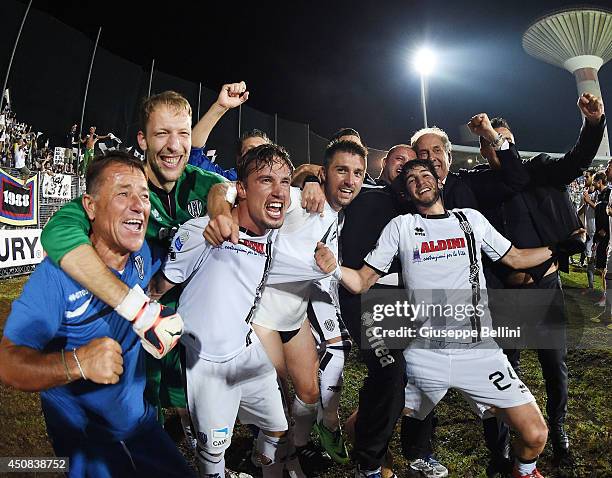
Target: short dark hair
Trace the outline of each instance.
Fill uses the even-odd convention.
[[[509,124],[505,118],[501,117],[495,117],[490,120],[492,128],[505,128],[511,131],[510,125]]]
[[[290,173],[293,173],[294,167],[290,159],[289,153],[282,147],[272,143],[266,143],[251,149],[244,154],[237,163],[237,174],[238,180],[244,183],[252,172],[257,171],[267,166],[270,167],[277,162],[281,162],[288,166]]]
[[[335,132],[330,138],[330,142],[332,142],[339,139],[340,137],[345,136],[355,136],[359,138],[361,141],[361,137],[358,131],[352,128],[341,128]]]
[[[335,140],[328,144],[324,154],[323,165],[324,169],[328,167],[331,160],[335,154],[340,152],[347,153],[359,156],[363,159],[366,167],[367,167],[367,150],[362,146],[352,141],[344,140],[343,141]]]
[[[272,143],[271,139],[268,136],[265,132],[259,129],[255,128],[254,129],[248,130],[242,133],[239,138],[236,144],[236,155],[239,156],[241,152],[243,144],[245,140],[250,138],[257,137],[261,138],[268,143]]]
[[[602,181],[603,184],[607,184],[607,177],[605,172],[601,171],[595,174],[593,180],[596,181]]]
[[[104,170],[112,164],[122,164],[136,169],[142,172],[146,179],[146,174],[144,165],[142,161],[131,154],[123,151],[115,150],[95,157],[87,168],[86,177],[86,192],[91,195],[95,194],[99,188]]]
[[[410,171],[418,167],[423,167],[430,171],[436,180],[437,181],[439,180],[439,176],[434,165],[432,161],[428,159],[417,159],[406,162],[402,168],[400,175],[401,179],[404,185]]]

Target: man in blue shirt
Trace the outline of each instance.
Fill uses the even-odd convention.
[[[25,286],[23,293],[13,304],[0,345],[0,381],[23,391],[41,392],[41,402],[49,435],[56,455],[70,457],[70,477],[192,476],[193,472],[156,420],[155,411],[143,398],[145,384],[144,355],[140,341],[152,354],[159,350],[160,325],[177,337],[162,345],[172,348],[182,331],[182,320],[170,309],[159,308],[156,312],[144,307],[133,322],[127,321],[68,276],[46,258],[36,269]],[[91,222],[91,242],[104,263],[130,287],[145,287],[160,265],[160,260],[152,254],[144,239],[150,208],[148,187],[142,162],[124,153],[114,152],[93,162],[87,173],[87,193],[83,197],[83,205]]]

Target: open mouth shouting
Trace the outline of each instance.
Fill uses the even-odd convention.
[[[265,204],[265,208],[267,215],[273,219],[277,220],[282,218],[283,213],[284,205],[281,201],[271,201]]]

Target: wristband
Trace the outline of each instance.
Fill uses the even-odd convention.
[[[125,319],[132,322],[136,319],[143,306],[151,301],[139,285],[135,285],[132,289],[130,289],[127,295],[115,309],[118,314]]]
[[[72,377],[70,375],[69,371],[65,358],[65,353],[64,349],[61,349],[61,359],[66,373],[67,379],[67,383],[71,382],[72,381]]]
[[[237,195],[237,191],[235,183],[231,183],[228,188],[226,192],[225,199],[229,204],[234,205]]]
[[[85,380],[87,380],[87,379],[83,371],[82,367],[80,363],[76,352],[76,348],[74,348],[73,351],[73,355],[79,370],[82,378]]]
[[[339,282],[341,281],[343,273],[342,275],[342,272],[341,267],[339,264],[333,272],[331,276]]]
[[[321,184],[320,180],[317,176],[313,175],[310,175],[306,176],[303,182],[302,188],[301,189],[303,190],[306,184],[312,182],[316,182],[317,184]]]

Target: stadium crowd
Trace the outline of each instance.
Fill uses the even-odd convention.
[[[415,131],[409,142],[389,147],[377,179],[367,175],[367,148],[358,130],[341,128],[326,147],[323,166],[303,165],[294,170],[289,153],[260,130],[245,132],[237,143],[235,168],[223,170],[204,155],[209,134],[225,113],[249,100],[245,82],[224,85],[214,103],[192,129],[192,108],[182,95],[168,90],[143,101],[137,143],[145,155],[144,162],[118,149],[87,160],[86,193],[61,208],[46,225],[41,240],[48,256],[37,268],[13,306],[0,343],[0,381],[21,390],[40,392],[47,430],[57,456],[70,457],[70,476],[191,476],[195,474],[164,431],[164,409],[174,408],[196,453],[199,477],[247,477],[226,469],[224,454],[230,444],[236,420],[252,427],[254,446],[251,459],[265,477],[313,477],[329,464],[355,462],[355,478],[394,477],[387,447],[400,419],[402,449],[413,473],[428,477],[448,477],[448,469],[435,458],[431,444],[436,422],[435,407],[450,388],[459,390],[482,420],[485,441],[490,453],[487,475],[538,478],[537,459],[549,439],[557,464],[570,459],[570,441],[565,428],[568,394],[565,334],[566,320],[559,271],[567,271],[571,256],[584,251],[588,274],[605,274],[610,207],[607,183],[612,177],[612,160],[604,172],[589,171],[606,124],[602,100],[586,93],[577,100],[584,121],[575,147],[559,160],[543,154],[521,162],[509,122],[480,113],[467,119],[489,167],[451,172],[452,146],[445,131],[435,127]],[[520,347],[512,343],[503,349],[482,331],[504,321],[508,306],[486,290],[540,291],[540,307],[532,312],[534,338],[547,392],[546,421],[527,386],[520,378]],[[471,312],[446,319],[437,312],[418,315],[416,329],[432,331],[400,346],[377,334],[363,312],[370,288],[383,300],[405,290],[412,304],[471,306]],[[353,414],[342,427],[338,414],[345,362],[354,344],[368,370]],[[29,128],[5,124],[10,146],[18,130],[27,137]],[[611,293],[598,320],[609,321],[612,313]],[[583,191],[578,211],[567,191]],[[92,128],[86,149],[100,139]],[[313,430],[319,437],[321,448],[310,439]],[[347,453],[346,439],[352,441],[352,457]],[[510,446],[510,428],[517,433]]]

